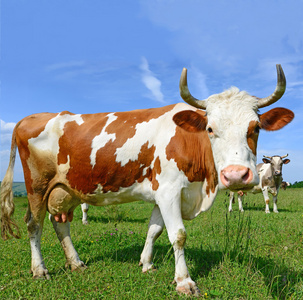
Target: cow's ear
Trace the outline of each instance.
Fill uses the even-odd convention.
[[[283,164],[287,164],[291,161],[288,159],[284,159],[283,162]]]
[[[194,111],[189,110],[185,110],[175,114],[173,117],[173,120],[176,124],[178,126],[189,132],[197,132],[205,130],[207,122],[207,118],[199,113]]]
[[[273,131],[278,130],[282,128],[293,120],[294,116],[294,114],[291,110],[284,108],[275,108],[259,116],[260,118],[261,128],[266,130],[267,131]]]
[[[272,162],[268,159],[267,158],[263,158],[262,161],[266,164],[268,164]]]

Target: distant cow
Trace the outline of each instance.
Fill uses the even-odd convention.
[[[242,201],[242,198],[244,194],[242,191],[234,192],[230,191],[229,196],[229,211],[230,213],[233,209],[232,208],[232,204],[235,203],[235,193],[237,196],[239,208],[239,211],[244,212]]]
[[[294,116],[293,112],[284,108],[275,108],[259,115],[258,109],[272,104],[282,97],[286,86],[285,77],[281,66],[277,65],[277,86],[273,94],[265,98],[258,98],[233,88],[204,100],[198,100],[190,94],[187,84],[187,70],[183,69],[180,81],[180,92],[182,97],[188,104],[182,103],[156,108],[123,112],[88,114],[75,114],[68,112],[34,114],[18,122],[13,133],[9,167],[2,183],[1,192],[1,232],[4,239],[8,238],[8,234],[19,238],[18,228],[11,218],[14,210],[12,191],[13,171],[17,146],[22,161],[29,204],[25,219],[29,233],[32,255],[31,270],[35,278],[50,278],[42,257],[40,246],[43,222],[47,210],[52,214],[51,221],[64,250],[67,262],[72,270],[86,268],[73,246],[70,235],[70,223],[73,218],[73,211],[81,203],[101,206],[143,200],[154,204],[146,241],[140,260],[144,273],[152,268],[152,256],[154,243],[166,226],[170,242],[173,246],[175,258],[175,278],[177,292],[188,294],[199,294],[199,290],[189,275],[185,260],[184,249],[186,234],[182,219],[192,219],[212,206],[218,189],[245,190],[250,189],[258,183],[259,179],[256,167],[256,152],[259,129],[270,130],[278,130],[290,122]]]
[[[279,190],[282,185],[282,168],[283,164],[287,164],[291,161],[289,159],[285,159],[289,154],[282,156],[277,156],[277,155],[270,157],[268,156],[264,156],[263,161],[264,163],[257,164],[258,175],[259,173],[260,180],[259,184],[253,188],[251,192],[255,194],[256,193],[263,193],[264,198],[266,206],[265,211],[266,213],[270,213],[269,206],[269,199],[268,192],[272,194],[273,198],[273,211],[278,214],[277,203],[277,198]],[[243,212],[242,197],[243,193],[238,192],[238,196],[239,210]],[[232,211],[232,204],[234,196],[234,192],[230,192],[230,198],[229,211]],[[286,182],[285,187],[286,189]]]
[[[286,187],[290,186],[290,183],[288,182],[282,181],[281,186],[280,187],[284,190],[286,190]]]

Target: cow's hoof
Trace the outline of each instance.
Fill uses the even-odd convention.
[[[195,282],[190,279],[187,279],[177,284],[176,291],[181,294],[189,295],[197,297],[201,296],[201,294],[199,289],[196,285]],[[173,283],[176,282],[175,280]]]
[[[275,213],[279,213],[279,211],[277,210],[275,211],[273,212]]]
[[[156,269],[154,265],[152,264],[154,263],[149,263],[144,265],[140,260],[139,265],[140,266],[142,266],[142,271],[143,273],[152,272],[156,271]]]
[[[266,214],[269,214],[271,212],[269,211],[265,211]]]
[[[34,279],[38,279],[49,280],[50,279],[50,275],[48,274],[48,270],[43,268],[44,269],[40,269],[35,271],[30,271],[33,273],[33,277]]]
[[[77,262],[73,262],[73,263],[66,262],[65,267],[67,268],[71,267],[70,268],[73,273],[74,271],[79,272],[83,272],[86,268],[87,270],[87,266],[81,261]]]
[[[88,221],[82,221],[83,226],[84,225],[88,225]]]

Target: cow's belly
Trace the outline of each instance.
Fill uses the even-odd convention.
[[[154,191],[152,190],[150,181],[146,180],[140,183],[136,183],[129,187],[124,188],[120,188],[118,192],[108,192],[104,193],[100,185],[93,193],[89,194],[84,194],[63,184],[56,185],[49,194],[48,199],[48,211],[53,215],[72,212],[80,203],[87,203],[96,206],[103,206],[116,204],[120,204],[143,200],[148,202],[155,203]]]
[[[102,187],[98,187],[94,194],[87,194],[82,197],[81,201],[92,205],[99,206],[103,206],[116,204],[120,204],[143,200],[148,202],[155,203],[155,199],[154,192],[151,187],[151,184],[149,180],[145,179],[142,183],[136,183],[129,187],[121,188],[117,192],[113,192],[109,191],[105,193],[102,192]]]

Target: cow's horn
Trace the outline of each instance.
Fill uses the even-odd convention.
[[[276,65],[277,71],[277,83],[275,91],[269,96],[265,98],[259,98],[258,103],[258,107],[260,108],[268,106],[274,103],[280,99],[283,95],[285,91],[286,87],[286,79],[282,68],[280,64],[278,64]]]
[[[271,159],[272,157],[264,155],[262,155],[266,158]]]
[[[287,154],[283,156],[281,156],[281,159],[285,158],[289,155]]]
[[[206,101],[204,100],[199,100],[193,97],[189,91],[187,83],[187,69],[185,68],[183,68],[181,75],[179,86],[180,92],[180,94],[183,100],[189,104],[197,108],[204,109],[206,109]]]

